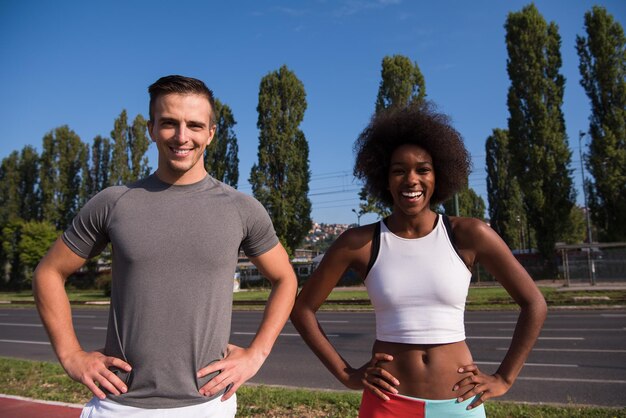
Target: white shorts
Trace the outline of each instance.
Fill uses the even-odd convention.
[[[85,405],[79,418],[116,418],[120,417],[129,418],[234,418],[237,411],[236,393],[234,395],[222,403],[221,396],[210,401],[201,404],[174,408],[147,409],[134,407],[120,404],[107,399],[101,400],[95,396]]]

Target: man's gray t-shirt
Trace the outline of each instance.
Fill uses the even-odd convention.
[[[196,371],[223,357],[229,340],[232,305],[233,279],[240,247],[251,257],[258,256],[273,248],[278,241],[268,214],[258,201],[208,176],[198,183],[180,186],[163,183],[155,174],[130,185],[110,187],[94,196],[83,208],[63,235],[63,240],[79,257],[88,258],[96,256],[111,242],[112,246],[112,291],[105,354],[126,360],[133,368],[131,375],[119,374],[129,385],[128,393],[108,398],[122,404],[145,408],[170,408],[202,403],[210,399],[201,396],[198,390],[211,378],[196,379]]]

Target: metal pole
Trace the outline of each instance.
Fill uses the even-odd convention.
[[[354,209],[351,210],[356,214],[357,218],[357,226],[360,226],[360,218],[362,215],[362,213],[358,212]]]
[[[582,144],[582,140],[585,135],[584,131],[579,131],[579,152],[581,165],[582,185],[585,209],[585,213],[587,232],[587,241],[589,245],[587,253],[588,268],[590,284],[595,286],[595,268],[594,261],[591,254],[592,248],[592,235],[590,219],[590,213],[588,205],[585,184],[585,177],[583,159]]]

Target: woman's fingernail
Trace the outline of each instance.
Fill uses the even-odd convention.
[[[459,368],[458,371],[460,373],[462,373],[464,371],[463,368]]]
[[[453,387],[453,391],[459,390],[458,389],[458,385],[456,385]]]

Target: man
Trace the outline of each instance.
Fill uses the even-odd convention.
[[[89,201],[41,261],[35,272],[33,287],[36,303],[56,354],[69,376],[87,386],[95,395],[82,412],[85,417],[133,416],[142,417],[154,416],[156,408],[164,417],[233,417],[236,411],[236,390],[259,370],[287,319],[295,298],[297,283],[286,253],[277,238],[267,212],[256,200],[210,177],[204,167],[203,156],[216,131],[214,99],[211,91],[200,80],[179,76],[166,76],[149,86],[150,106],[149,134],[158,148],[158,168],[154,174],[133,184],[107,188]],[[103,250],[110,241],[112,245],[112,293],[105,349],[101,352],[86,352],[81,348],[72,325],[71,312],[64,286],[66,278]],[[228,344],[232,304],[232,282],[240,246],[273,286],[261,324],[249,347],[243,348]]]

